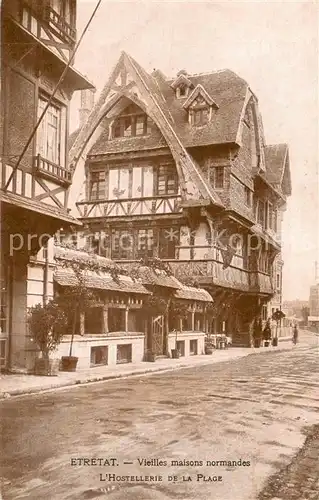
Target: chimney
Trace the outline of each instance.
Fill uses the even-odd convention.
[[[87,121],[88,117],[94,106],[94,99],[95,89],[84,89],[86,90],[81,90],[81,102],[79,112],[79,117],[80,127],[82,128],[86,121]]]

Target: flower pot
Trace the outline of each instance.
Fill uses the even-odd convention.
[[[61,371],[71,372],[75,372],[76,370],[78,359],[78,357],[70,356],[62,356],[61,361]]]
[[[254,341],[254,346],[255,348],[259,348],[261,343],[261,339],[259,338],[255,338]]]
[[[211,355],[213,352],[213,347],[211,346],[205,346],[205,354],[207,355]]]
[[[272,339],[272,344],[274,347],[278,346],[278,338],[276,337]]]
[[[156,360],[156,354],[150,351],[147,351],[145,356],[145,360],[148,362],[155,362]]]
[[[59,367],[59,359],[52,359],[36,358],[35,361],[34,371],[35,375],[44,376],[56,376],[58,375]]]
[[[173,359],[178,359],[180,356],[179,350],[177,349],[172,349],[171,351],[171,355]]]
[[[269,339],[268,341],[267,339],[264,343],[265,348],[266,347],[269,347],[270,343]]]

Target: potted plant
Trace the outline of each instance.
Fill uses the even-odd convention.
[[[272,341],[272,345],[274,346],[278,346],[278,327],[280,322],[285,316],[285,315],[281,310],[277,309],[272,315],[272,319],[276,322],[276,330],[275,335]]]
[[[263,331],[263,335],[264,343],[265,347],[269,347],[271,338],[271,329],[269,319],[266,323],[265,327]]]
[[[56,300],[52,299],[45,304],[38,304],[30,308],[28,315],[28,323],[33,339],[37,345],[41,352],[41,358],[37,358],[35,361],[35,375],[46,375],[50,376],[57,375],[59,368],[59,359],[50,359],[50,353],[54,351],[60,343],[63,337],[67,320],[64,310],[59,305]]]
[[[207,355],[211,355],[213,353],[214,345],[212,340],[210,334],[206,337],[205,342],[205,354]]]
[[[94,293],[87,287],[84,272],[85,267],[77,262],[68,263],[73,270],[74,274],[74,285],[67,287],[60,296],[56,299],[60,306],[63,310],[68,319],[68,332],[71,336],[68,356],[62,356],[61,361],[61,370],[71,372],[76,371],[78,361],[78,357],[73,356],[73,346],[79,315],[81,311],[85,311],[91,304],[95,297]]]
[[[178,350],[177,346],[178,330],[176,329],[174,330],[175,334],[175,348],[173,349],[171,349],[171,357],[174,359],[179,359],[180,355],[179,348]]]

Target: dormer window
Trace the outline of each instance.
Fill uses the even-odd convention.
[[[173,83],[172,82],[171,86],[175,92],[176,98],[179,99],[183,99],[188,97],[189,91],[189,90],[193,88],[193,84],[192,83],[187,76],[187,71],[183,70],[178,73],[177,77]]]
[[[205,125],[208,123],[209,119],[210,111],[208,107],[203,107],[205,108],[191,110],[190,112],[191,124],[196,126],[200,126]]]
[[[180,85],[176,90],[176,97],[181,99],[182,98],[186,98],[188,94],[189,87],[188,87],[185,85]]]
[[[190,95],[187,99],[183,106],[187,110],[189,114],[189,121],[191,125],[196,126],[203,126],[209,123],[211,119],[213,109],[217,110],[218,106],[216,103],[201,85],[197,85],[197,86]]]

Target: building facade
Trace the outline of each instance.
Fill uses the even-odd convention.
[[[92,84],[71,65],[52,99],[52,94],[66,67],[76,43],[76,0],[4,0],[2,4],[1,39],[2,48],[1,99],[1,161],[0,186],[2,223],[1,228],[1,325],[0,340],[2,369],[28,369],[32,348],[26,325],[27,307],[47,299],[53,293],[52,284],[53,269],[49,263],[51,250],[46,248],[46,241],[62,226],[68,231],[72,225],[80,225],[67,209],[69,191],[72,180],[72,173],[69,168],[67,158],[68,143],[69,103],[74,91],[91,88]],[[31,140],[37,120],[46,109],[39,127]],[[38,259],[43,262],[42,267],[31,262],[39,252]]]
[[[281,303],[282,262],[280,254],[281,224],[287,198],[291,191],[288,145],[266,145],[257,99],[246,82],[230,70],[190,76],[181,70],[175,78],[169,80],[158,70],[149,74],[125,52],[119,60],[87,120],[73,136],[73,144],[69,153],[69,162],[85,182],[85,188],[77,202],[80,218],[86,227],[90,246],[98,253],[128,267],[142,258],[158,258],[170,265],[176,278],[204,288],[214,297],[216,314],[209,327],[210,332],[232,334],[234,344],[249,345],[254,318],[269,317],[271,309]]]

